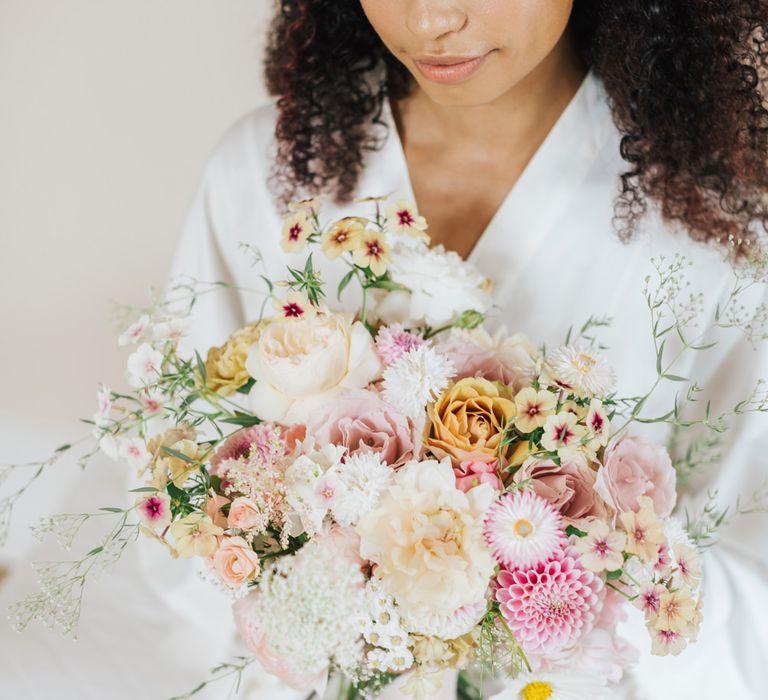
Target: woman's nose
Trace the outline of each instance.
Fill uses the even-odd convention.
[[[466,25],[468,17],[466,12],[461,8],[461,3],[454,0],[414,0],[408,4],[407,16],[406,20],[408,29],[416,36],[425,40],[436,40],[447,34],[458,32]]]

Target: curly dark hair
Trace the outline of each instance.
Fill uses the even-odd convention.
[[[752,249],[768,226],[768,112],[762,89],[768,69],[768,1],[756,0],[575,0],[570,22],[581,57],[603,80],[621,138],[621,155],[629,166],[621,176],[621,189],[615,203],[615,224],[622,239],[629,239],[653,198],[666,220],[681,222],[695,240],[728,242],[740,252]],[[276,129],[278,152],[271,181],[283,205],[300,191],[332,193],[337,203],[348,202],[354,193],[367,150],[381,148],[382,139],[376,137],[371,125],[380,124],[384,98],[396,101],[409,93],[413,81],[407,69],[390,53],[371,26],[357,0],[279,0],[271,28],[265,66],[268,91],[277,98],[279,117]],[[365,76],[383,62],[386,78],[375,86]]]

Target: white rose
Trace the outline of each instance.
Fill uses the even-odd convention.
[[[329,398],[329,394],[344,389],[360,389],[378,377],[383,369],[372,338],[363,325],[338,314],[319,314],[309,319],[282,318],[271,321],[262,331],[257,342],[250,348],[246,361],[246,370],[256,381],[250,393],[250,403],[252,411],[263,420],[281,422],[304,422],[310,406]]]
[[[398,322],[410,326],[426,324],[435,327],[446,325],[456,320],[463,312],[471,310],[486,313],[492,305],[492,299],[487,290],[487,280],[473,265],[463,260],[454,251],[447,251],[441,246],[430,248],[424,243],[403,243],[398,241],[393,246],[392,259],[387,269],[393,281],[409,288],[412,292],[394,291],[377,297],[374,307],[375,314],[387,324]]]

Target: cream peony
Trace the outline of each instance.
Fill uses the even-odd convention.
[[[253,412],[263,420],[277,422],[304,423],[310,411],[309,407],[327,399],[330,393],[343,389],[360,389],[378,377],[382,369],[372,338],[363,325],[345,316],[329,313],[321,313],[312,318],[281,318],[273,320],[263,328],[258,340],[250,349],[246,362],[247,371],[256,381],[250,393],[250,402]]]
[[[456,488],[454,472],[448,459],[441,461],[409,461],[395,476],[394,483],[382,497],[377,509],[362,518],[356,528],[361,539],[360,552],[363,557],[375,563],[374,574],[379,579],[384,590],[394,597],[403,609],[414,614],[429,613],[451,615],[463,606],[469,606],[482,601],[496,565],[483,539],[483,519],[496,494],[490,486],[482,484],[464,493]]]

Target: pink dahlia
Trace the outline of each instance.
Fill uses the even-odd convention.
[[[575,643],[591,630],[602,607],[605,591],[602,580],[595,574],[584,569],[579,562],[579,555],[567,544],[551,559],[532,568],[512,571],[502,570],[497,577],[495,598],[501,604],[500,610],[514,635],[525,651],[547,654],[562,649]]]
[[[387,366],[392,364],[410,351],[418,348],[425,344],[421,335],[412,333],[403,329],[402,325],[398,323],[394,323],[389,326],[382,327],[377,334],[376,343],[376,349],[380,359]]]
[[[513,493],[507,493],[495,502],[489,509],[485,519],[484,535],[495,559],[509,569],[528,569],[546,561],[560,550],[565,542],[565,537],[562,526],[562,516],[548,501],[529,490],[521,489]]]

